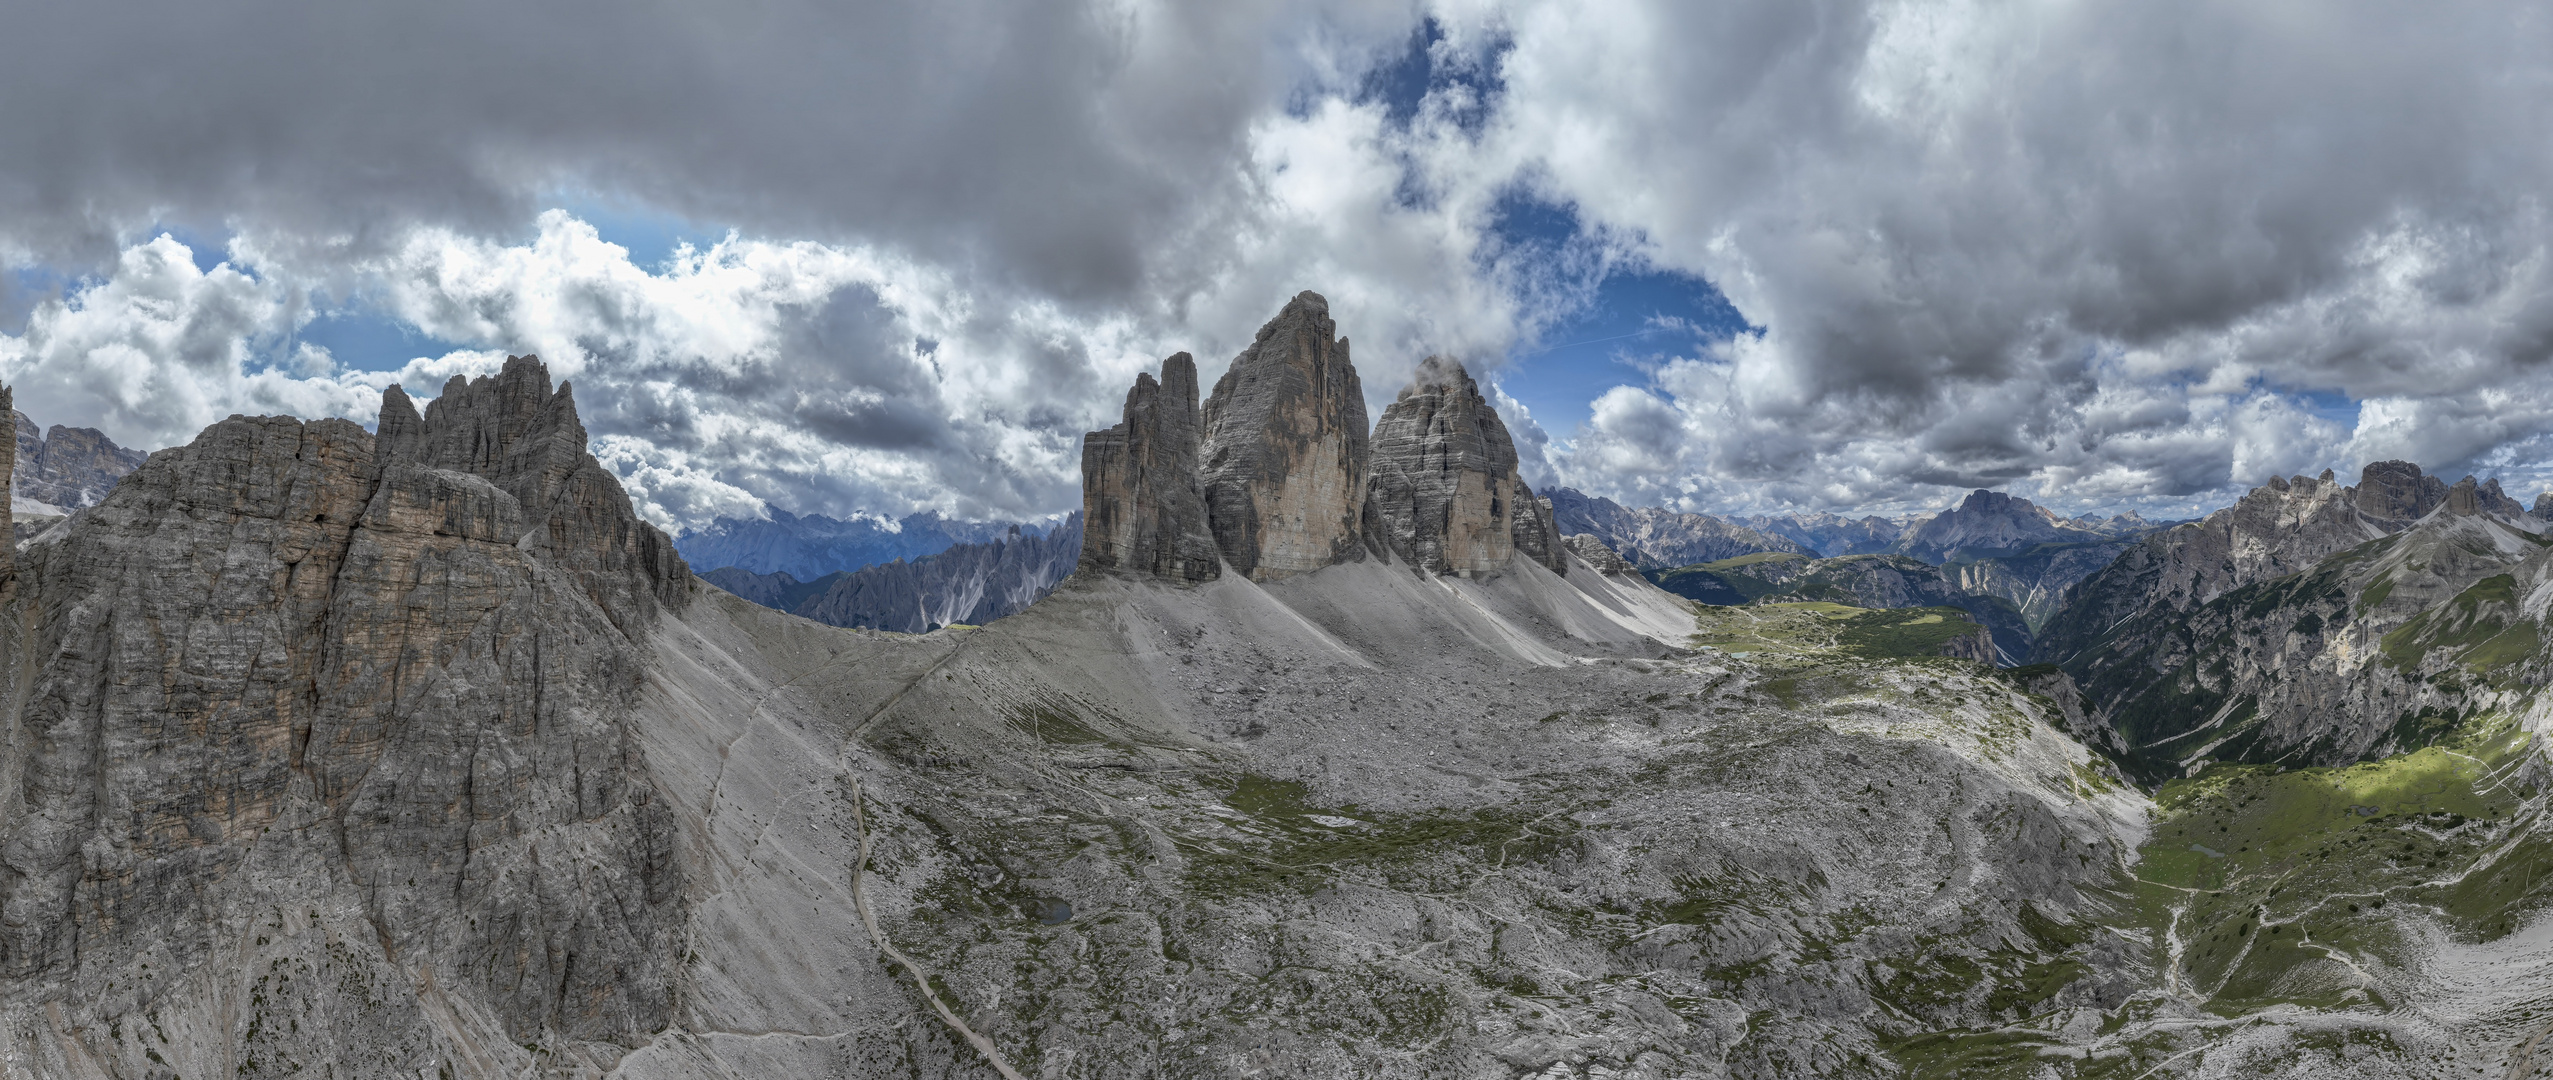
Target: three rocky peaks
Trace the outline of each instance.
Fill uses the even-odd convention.
[[[1160,378],[1139,374],[1119,424],[1084,437],[1085,533],[1081,570],[1130,572],[1192,583],[1215,579],[1226,569],[1265,582],[1368,556],[1398,562],[1424,573],[1468,576],[1508,569],[1518,556],[1565,574],[1568,553],[1554,530],[1551,507],[1522,480],[1512,437],[1462,365],[1445,357],[1429,357],[1369,432],[1361,383],[1322,296],[1308,291],[1295,296],[1237,357],[1200,407],[1195,361],[1185,352],[1165,359]]]

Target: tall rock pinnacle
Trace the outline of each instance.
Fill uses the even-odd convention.
[[[1307,290],[1294,298],[1232,363],[1203,407],[1202,490],[1212,534],[1226,562],[1253,580],[1270,580],[1362,556],[1359,522],[1366,469],[1368,423],[1360,382],[1349,358],[1349,342],[1337,337],[1325,297]]]
[[[1085,435],[1083,462],[1085,493],[1084,534],[1080,570],[1127,570],[1196,583],[1220,576],[1220,560],[1198,485],[1199,411],[1197,374],[1193,358],[1183,351],[1164,360],[1160,381],[1143,372],[1129,393],[1120,424]]]
[[[1367,528],[1381,549],[1427,573],[1468,575],[1505,568],[1517,552],[1520,532],[1540,549],[1533,557],[1546,562],[1551,548],[1548,519],[1517,473],[1518,458],[1509,432],[1461,363],[1438,355],[1422,361],[1412,381],[1385,410],[1371,438]]]
[[[578,416],[570,385],[561,381],[553,392],[546,369],[536,356],[509,356],[499,374],[470,379],[455,375],[420,418],[401,387],[386,389],[375,444],[386,478],[397,464],[476,475],[513,497],[534,553],[571,571],[625,633],[651,620],[657,605],[681,606],[688,596],[689,569],[663,533],[637,517],[617,479],[587,451],[587,435]]]

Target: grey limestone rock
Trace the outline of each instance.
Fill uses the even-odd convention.
[[[1204,404],[1201,487],[1211,531],[1226,563],[1252,580],[1272,580],[1363,556],[1360,522],[1368,451],[1368,423],[1360,382],[1322,296],[1308,291],[1295,296],[1234,360]]]
[[[2543,525],[2492,484],[2467,479],[2451,485],[2398,461],[2372,464],[2354,489],[2324,478],[2289,477],[2253,490],[2231,508],[2143,540],[2079,586],[2041,635],[2037,657],[2063,665],[2131,765],[2151,779],[2179,775],[2212,759],[2337,764],[2401,748],[2400,718],[2472,708],[2459,669],[2522,682],[2533,657],[2490,631],[2524,621],[2509,593],[2541,559]],[[2485,639],[2499,641],[2493,651],[2472,648]]]
[[[1568,536],[1564,541],[1566,549],[1586,562],[1599,573],[1611,576],[1634,573],[1636,568],[1593,535],[1581,533]]]
[[[1221,562],[1198,480],[1200,425],[1197,376],[1193,358],[1183,351],[1164,360],[1160,381],[1143,372],[1128,395],[1120,424],[1085,435],[1083,455],[1084,503],[1079,568],[1097,571],[1122,570],[1188,582],[1212,580],[1221,573]]]
[[[651,622],[659,605],[679,605],[688,594],[690,570],[667,537],[637,517],[617,481],[587,450],[587,440],[567,382],[552,390],[545,367],[533,356],[509,356],[499,374],[471,380],[456,375],[417,421],[402,392],[395,403],[385,391],[384,426],[392,428],[382,458],[482,476],[512,496],[524,515],[526,549],[569,571],[616,624],[633,633]]]
[[[0,719],[0,793],[25,811],[0,820],[0,1010],[49,1010],[109,1075],[156,1075],[157,1050],[108,1036],[178,1012],[231,1026],[201,1033],[172,1065],[184,1075],[265,1075],[297,1060],[352,1075],[429,1074],[465,1040],[489,1046],[635,1046],[667,1022],[684,897],[672,823],[623,717],[643,677],[639,659],[650,622],[687,596],[689,576],[653,527],[636,520],[616,481],[585,453],[571,402],[527,359],[435,403],[418,438],[384,459],[374,437],[348,421],[234,417],[147,461],[94,508],[28,546],[5,596],[11,664]]]
[[[1459,362],[1436,355],[1421,362],[1411,382],[1385,410],[1371,437],[1366,524],[1380,549],[1424,573],[1471,575],[1505,568],[1515,554],[1519,520],[1532,496],[1517,474],[1517,456],[1508,430]]]
[[[1516,486],[1518,506],[1512,530],[1513,543],[1518,554],[1541,564],[1555,573],[1565,575],[1568,568],[1568,553],[1556,524],[1556,513],[1551,499],[1537,496],[1520,478]]]
[[[139,466],[147,454],[119,446],[97,429],[56,426],[42,432],[30,418],[11,409],[15,430],[10,492],[15,496],[67,510],[77,510],[96,504],[118,480]]]

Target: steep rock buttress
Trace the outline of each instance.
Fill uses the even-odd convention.
[[[289,1024],[339,1031],[337,1071],[417,1074],[477,1043],[634,1046],[665,1025],[672,1008],[683,895],[673,821],[622,718],[642,679],[640,642],[664,608],[687,601],[690,575],[663,534],[636,517],[614,478],[587,454],[571,396],[532,357],[517,357],[497,376],[453,383],[422,417],[397,387],[386,392],[378,437],[345,420],[233,417],[150,459],[94,508],[21,551],[6,626],[16,656],[0,704],[0,798],[23,810],[0,822],[0,1017],[67,1016],[28,1051],[120,1062],[116,1074],[156,1074],[141,1045],[107,1037],[160,1010],[229,1018],[235,1030],[197,1034],[179,1075],[248,1075],[283,1066],[258,1048]]]

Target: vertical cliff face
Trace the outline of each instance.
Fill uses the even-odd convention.
[[[1372,435],[1366,525],[1379,546],[1399,560],[1427,573],[1468,575],[1504,568],[1513,556],[1522,500],[1532,497],[1517,476],[1517,455],[1508,431],[1460,363],[1438,355],[1422,361],[1412,381],[1385,410]]]
[[[1188,582],[1211,580],[1226,566],[1259,582],[1377,554],[1434,574],[1480,574],[1514,567],[1519,556],[1565,574],[1569,559],[1550,500],[1539,499],[1520,476],[1513,438],[1463,366],[1447,357],[1429,357],[1368,436],[1360,381],[1319,293],[1296,296],[1234,362],[1200,410],[1194,361],[1185,352],[1165,360],[1161,379],[1139,374],[1119,424],[1084,436],[1084,534],[1078,570],[1130,572]]]
[[[1202,489],[1213,536],[1227,564],[1256,581],[1277,578],[1361,557],[1360,522],[1368,449],[1368,423],[1361,387],[1344,338],[1337,338],[1325,297],[1307,291],[1296,296],[1234,361],[1203,407]]]
[[[691,574],[667,536],[637,519],[615,477],[587,452],[587,435],[578,417],[570,386],[562,382],[552,391],[545,367],[534,356],[509,357],[499,375],[468,380],[456,375],[420,419],[403,391],[386,391],[379,428],[383,461],[466,473],[486,479],[511,496],[524,516],[526,549],[568,570],[617,625],[630,631],[652,622],[659,604],[681,604]]]
[[[15,426],[14,466],[10,485],[11,495],[68,511],[93,506],[122,477],[138,467],[148,454],[119,446],[97,429],[58,426],[40,430],[31,418],[11,410]]]
[[[1160,381],[1142,373],[1127,398],[1122,421],[1111,428],[1086,434],[1083,455],[1085,495],[1080,569],[1131,571],[1191,582],[1219,577],[1221,564],[1198,483],[1198,452],[1201,435],[1197,376],[1193,358],[1184,351],[1165,360]]]
[[[683,899],[671,818],[622,719],[639,686],[641,646],[662,607],[688,599],[688,571],[588,453],[566,388],[552,394],[537,360],[517,358],[498,376],[454,385],[422,418],[397,388],[387,392],[379,437],[345,421],[234,417],[149,460],[88,513],[23,551],[6,631],[23,665],[0,676],[0,798],[26,811],[0,820],[0,969],[11,981],[6,1007],[55,1009],[88,1023],[189,1003],[236,1018],[240,1030],[208,1040],[246,1059],[175,1063],[183,1075],[252,1073],[259,1043],[288,1022],[344,1032],[342,1068],[375,1075],[429,1068],[465,1028],[514,1041],[638,1043],[668,1018]],[[115,1060],[141,1051],[97,1036],[89,1052]]]
[[[1512,539],[1517,553],[1565,576],[1568,566],[1568,551],[1556,525],[1556,517],[1552,500],[1538,497],[1520,478],[1516,486],[1518,508],[1512,529]]]

